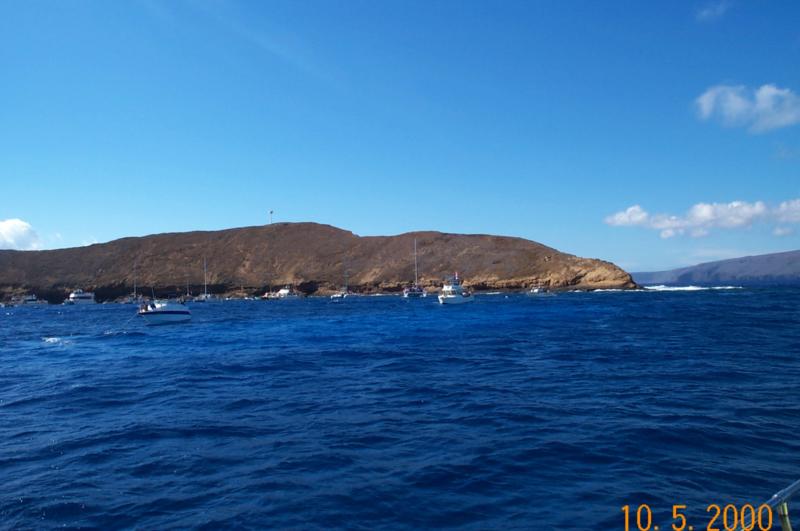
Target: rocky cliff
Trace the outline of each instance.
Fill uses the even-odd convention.
[[[204,257],[208,265],[208,280],[211,291],[219,293],[241,289],[250,294],[262,293],[268,286],[279,287],[290,283],[306,293],[325,294],[341,287],[347,274],[350,289],[360,292],[397,292],[414,279],[413,242],[417,240],[420,283],[431,288],[440,286],[442,278],[458,270],[466,285],[478,290],[521,289],[536,285],[568,289],[631,288],[636,286],[629,274],[610,262],[573,256],[525,239],[511,237],[420,232],[390,236],[364,237],[330,226],[311,223],[278,223],[270,225],[206,232],[173,233],[123,239],[77,248],[42,251],[0,251],[0,296],[8,297],[13,293],[33,292],[52,301],[62,299],[71,289],[80,288],[95,291],[99,299],[115,298],[131,292],[135,275],[139,287],[147,294],[153,286],[159,294],[182,293],[188,284],[192,292],[202,291]]]

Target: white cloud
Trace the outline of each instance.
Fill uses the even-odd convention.
[[[779,226],[774,228],[773,233],[774,235],[779,237],[786,236],[790,235],[794,233],[794,230],[792,228],[781,226]]]
[[[696,203],[683,215],[657,214],[651,215],[638,204],[604,218],[606,223],[613,226],[637,226],[660,231],[660,238],[669,238],[686,234],[696,238],[706,236],[715,228],[731,229],[750,226],[756,221],[773,217],[779,220],[780,212],[784,211],[787,215],[796,205],[797,222],[800,222],[800,199],[783,203],[776,209],[770,210],[764,202],[758,201],[751,203],[743,201],[735,201],[727,203]]]
[[[793,200],[781,202],[775,212],[777,218],[780,222],[789,223],[800,223],[800,199],[795,199]]]
[[[730,127],[746,127],[750,132],[759,133],[800,123],[800,97],[790,89],[780,88],[770,83],[753,90],[741,85],[719,85],[709,88],[695,100],[699,117],[704,120],[717,119],[724,125]]]
[[[730,7],[730,2],[723,0],[721,1],[714,2],[707,4],[696,12],[696,19],[699,21],[709,21],[717,19],[724,15]]]
[[[20,219],[12,218],[14,219],[0,220],[0,249],[34,250],[40,248],[40,241],[38,236],[30,224]]]
[[[628,208],[624,211],[618,212],[605,218],[606,223],[613,226],[626,226],[639,225],[645,222],[648,217],[648,213],[642,209],[639,205],[635,205]]]

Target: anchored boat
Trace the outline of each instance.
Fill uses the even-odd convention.
[[[85,292],[81,289],[78,289],[72,292],[71,292],[67,300],[64,301],[64,304],[70,305],[85,304],[94,304],[95,302],[94,294],[89,292]]]
[[[215,300],[215,296],[208,293],[207,267],[207,262],[204,256],[203,266],[204,274],[204,290],[202,294],[200,294],[193,298],[193,302],[209,302]]]
[[[286,286],[277,292],[277,299],[296,299],[301,296],[290,286]]]
[[[463,288],[457,272],[453,278],[445,282],[442,290],[438,298],[440,304],[461,304],[474,301],[474,296]]]
[[[530,289],[527,293],[527,295],[532,296],[548,296],[552,294],[548,288],[540,286],[535,286]]]
[[[423,288],[419,286],[418,281],[418,273],[417,250],[417,241],[418,240],[414,239],[414,254],[415,274],[415,278],[413,286],[408,287],[403,290],[403,298],[415,298],[426,297],[426,293]]]
[[[337,292],[331,295],[330,298],[333,302],[339,302],[343,300],[348,297],[350,293],[348,285],[349,275],[348,277],[348,272],[345,265],[344,280],[344,286]]]

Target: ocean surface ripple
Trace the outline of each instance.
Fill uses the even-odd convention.
[[[669,526],[672,504],[686,504],[691,519],[706,521],[707,504],[759,503],[800,476],[800,306],[800,290],[729,289],[639,292],[567,293],[552,297],[480,296],[473,305],[440,308],[433,298],[353,297],[338,305],[321,298],[287,301],[194,304],[191,324],[144,328],[129,305],[0,308],[0,528],[298,528],[622,529],[621,505],[649,503],[659,526]]]

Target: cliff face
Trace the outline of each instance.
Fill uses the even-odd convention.
[[[243,286],[251,293],[263,292],[264,287],[291,284],[308,293],[325,293],[341,288],[347,272],[350,289],[362,292],[399,291],[414,279],[413,242],[417,240],[420,283],[430,288],[440,286],[442,278],[458,271],[466,285],[479,289],[520,289],[535,285],[574,289],[631,288],[636,286],[629,274],[609,262],[576,257],[528,240],[518,238],[484,235],[460,235],[435,232],[419,232],[387,237],[361,237],[335,227],[310,223],[281,223],[272,225],[208,232],[173,233],[123,239],[84,247],[45,251],[0,251],[0,294],[31,291],[53,300],[75,288],[94,290],[100,299],[117,297],[131,292],[136,271],[138,286],[147,293],[151,288],[183,292],[188,282],[193,293],[203,289],[203,257],[208,263],[208,282],[214,292],[231,291]]]
[[[644,284],[679,284],[712,285],[733,284],[746,286],[787,285],[800,285],[800,251],[784,252],[744,257],[705,263],[693,266],[667,271],[639,273],[634,273],[635,280]]]

